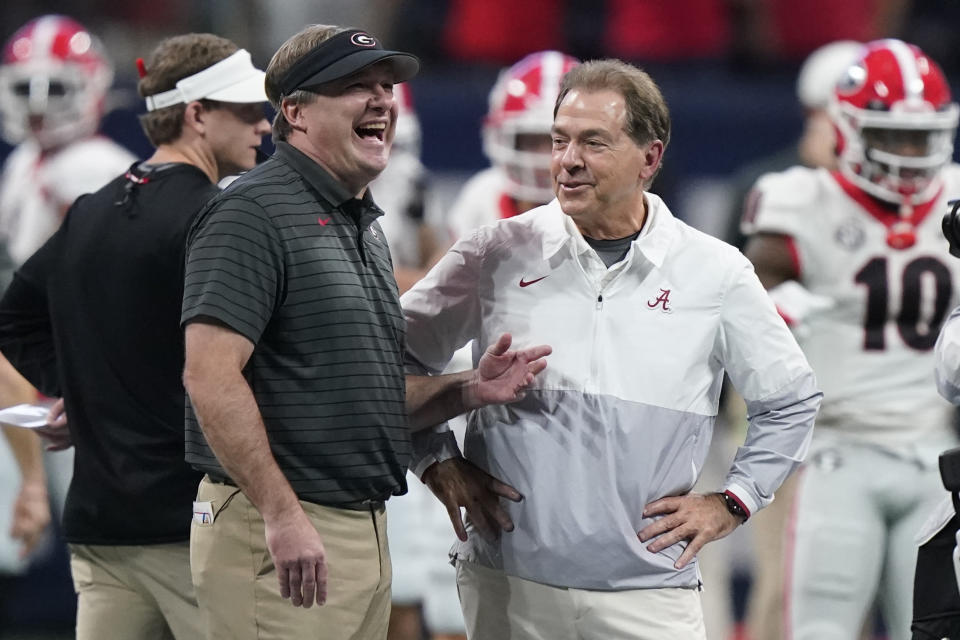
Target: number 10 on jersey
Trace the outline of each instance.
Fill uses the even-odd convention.
[[[856,274],[855,281],[867,288],[867,303],[864,318],[864,349],[870,351],[886,349],[885,327],[888,320],[895,321],[899,334],[908,347],[923,351],[932,349],[937,339],[941,325],[948,312],[952,293],[951,273],[948,267],[934,257],[925,256],[914,259],[905,266],[901,275],[901,299],[897,316],[891,318],[889,278],[897,275],[888,273],[888,259],[884,257],[874,257]],[[932,305],[923,299],[925,293],[922,284],[925,274],[934,281]],[[929,297],[929,286],[926,293]]]

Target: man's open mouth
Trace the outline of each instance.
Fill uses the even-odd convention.
[[[386,123],[372,123],[358,126],[354,131],[361,138],[375,138],[381,141],[383,140],[386,128]]]

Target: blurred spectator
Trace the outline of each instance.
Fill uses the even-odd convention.
[[[527,54],[539,50],[564,48],[564,0],[526,0],[520,3],[513,0],[451,0],[443,35],[446,52],[455,59],[476,62],[508,64]]]
[[[742,20],[738,40],[744,62],[752,65],[801,60],[817,48],[837,40],[866,41],[898,35],[912,0],[846,0],[839,2],[832,0],[733,0]]]
[[[630,60],[663,62],[685,60],[721,59],[726,55],[731,38],[731,16],[727,0],[688,0],[668,2],[661,0],[607,0],[603,54]]]

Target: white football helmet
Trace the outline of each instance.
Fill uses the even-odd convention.
[[[47,15],[32,20],[19,29],[5,45],[0,70],[0,116],[2,120],[4,138],[14,145],[31,137],[43,148],[53,148],[95,133],[103,113],[105,97],[113,78],[113,70],[98,39],[77,22],[64,16]]]
[[[951,161],[960,108],[951,98],[950,88],[940,67],[917,47],[894,39],[886,39],[867,43],[858,61],[849,67],[837,86],[829,110],[837,131],[840,166],[843,175],[861,189],[879,199],[909,207],[928,202],[940,189],[939,172]]]
[[[808,110],[825,109],[829,103],[837,82],[845,73],[849,66],[858,60],[863,50],[863,43],[847,40],[830,42],[818,48],[805,59],[800,69],[796,84],[797,97],[803,107]]]
[[[506,177],[508,194],[515,199],[537,203],[546,203],[554,198],[550,175],[551,141],[550,136],[553,119],[553,112],[562,76],[580,62],[576,58],[554,51],[544,51],[528,55],[501,73],[490,94],[488,112],[483,126],[484,151],[494,166],[500,168]]]

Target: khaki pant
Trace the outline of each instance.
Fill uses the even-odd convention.
[[[386,637],[390,608],[391,566],[387,546],[385,509],[359,511],[331,508],[305,502],[300,503],[323,540],[328,566],[328,596],[326,605],[308,608],[296,607],[280,596],[277,575],[265,542],[264,522],[258,511],[239,489],[204,479],[199,486],[197,501],[211,503],[215,516],[212,523],[203,524],[193,521],[191,533],[191,565],[198,601],[207,620],[209,640],[307,640],[378,640]]]
[[[506,575],[501,571],[457,560],[457,581],[467,629],[467,637],[474,640],[706,640],[699,594],[695,589],[673,588],[601,591],[554,587]]]
[[[154,640],[194,640],[203,637],[204,632],[191,581],[188,542],[138,546],[70,545],[72,575],[78,598],[76,640],[101,640],[108,638],[119,640],[149,639]]]

